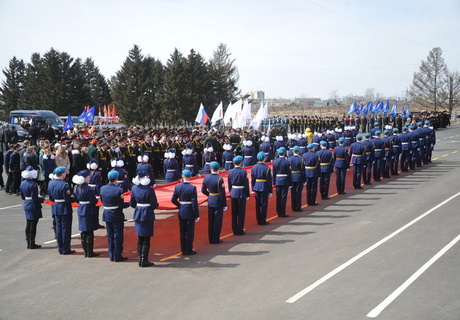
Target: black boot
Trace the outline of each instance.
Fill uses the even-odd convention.
[[[145,240],[142,247],[141,260],[140,267],[144,268],[145,267],[149,267],[154,265],[155,264],[149,261],[148,262],[148,257],[150,249],[150,236],[149,238],[145,238]]]
[[[87,234],[86,241],[86,249],[87,255],[85,256],[89,258],[92,257],[96,257],[100,255],[101,254],[96,253],[93,251],[94,247],[94,234],[93,232],[89,232],[91,233]]]
[[[36,249],[41,248],[41,245],[39,245],[35,244],[36,230],[36,224],[38,222],[35,222],[35,223],[31,228],[30,233],[28,239],[28,248],[31,249]]]
[[[82,248],[84,251],[85,257],[87,257],[87,247],[86,242],[87,234],[85,232],[81,232],[81,242]]]
[[[138,261],[139,267],[141,267],[143,262],[143,258],[142,251],[144,238],[139,236],[138,239],[137,245]]]

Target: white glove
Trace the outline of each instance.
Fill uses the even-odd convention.
[[[289,189],[292,189],[292,186],[289,186]]]
[[[305,187],[307,183],[305,182],[303,184]]]
[[[250,198],[251,197],[247,197],[246,200],[249,200]]]
[[[199,217],[195,219],[195,222],[198,222],[200,219],[200,217]]]
[[[267,196],[272,197],[272,193],[268,193],[270,194]]]
[[[223,211],[227,211],[227,207],[225,207],[224,206]]]
[[[155,184],[153,185],[154,189],[157,185]]]

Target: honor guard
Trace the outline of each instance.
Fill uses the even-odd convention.
[[[350,147],[350,152],[352,157],[351,161],[353,165],[353,185],[354,189],[362,189],[361,182],[362,173],[363,169],[364,161],[363,157],[364,157],[366,150],[365,146],[362,143],[362,136],[357,134],[356,139],[357,141],[353,143]]]
[[[257,157],[258,163],[252,167],[251,172],[251,178],[252,190],[255,194],[256,206],[256,218],[259,225],[266,225],[270,223],[266,221],[267,216],[268,202],[268,197],[272,195],[272,176],[270,168],[264,163],[265,157],[265,152],[258,152]]]
[[[315,151],[316,147],[314,143],[312,143],[307,146],[308,152],[304,153],[303,158],[305,166],[306,183],[307,203],[308,206],[315,206],[319,204],[316,201],[317,190],[318,186],[319,166],[319,159],[318,155]]]
[[[150,185],[152,186],[156,186],[155,182],[154,173],[152,166],[150,162],[149,155],[148,153],[144,153],[140,156],[138,156],[138,162],[139,162],[136,169],[136,175],[140,174],[139,173],[139,172],[146,171],[148,176],[151,177],[150,180]]]
[[[179,180],[180,178],[181,173],[180,172],[180,168],[178,162],[175,158],[175,150],[171,148],[165,153],[164,158],[164,163],[163,165],[164,169],[165,183],[171,183]]]
[[[224,166],[224,170],[231,170],[234,166],[232,161],[235,156],[235,154],[232,150],[231,142],[230,144],[229,142],[223,145],[223,147],[224,151],[222,155],[222,162]]]
[[[382,169],[384,154],[384,143],[382,139],[380,139],[381,132],[380,130],[376,130],[373,137],[372,141],[374,144],[374,154],[373,175],[374,181],[381,181]]]
[[[292,180],[291,197],[291,207],[294,212],[298,212],[303,211],[301,207],[302,205],[302,194],[304,183],[306,182],[305,171],[305,167],[303,159],[300,155],[301,149],[299,145],[293,147],[293,156],[289,158],[289,164],[290,162]]]
[[[235,167],[228,172],[228,186],[231,199],[232,207],[232,230],[234,235],[244,235],[244,228],[246,208],[246,203],[249,198],[250,193],[249,188],[249,183],[246,170],[242,169],[241,165],[243,160],[242,156],[236,156],[233,160]]]
[[[124,161],[121,157],[117,157],[111,161],[112,170],[118,171],[119,173],[119,177],[116,184],[122,191],[122,193],[128,192],[131,188],[132,184],[128,177],[128,174],[125,169],[123,169],[124,165]]]
[[[345,194],[346,173],[349,168],[349,163],[350,161],[349,157],[348,150],[344,145],[345,140],[342,136],[338,140],[338,146],[334,150],[334,166],[336,169],[336,186],[338,194]]]
[[[365,133],[364,137],[366,138],[362,141],[362,144],[366,147],[366,152],[364,156],[363,163],[363,181],[365,185],[371,185],[372,170],[374,161],[374,151],[375,149],[373,140],[371,138],[371,133]]]
[[[330,180],[331,173],[333,172],[333,164],[332,160],[333,154],[328,148],[328,141],[321,141],[320,144],[321,149],[317,153],[319,158],[320,164],[320,172],[319,187],[322,200],[328,200]]]
[[[288,192],[290,187],[292,187],[292,175],[291,171],[290,162],[285,158],[286,150],[284,147],[278,148],[279,157],[274,161],[273,166],[273,182],[276,189],[276,210],[279,218],[287,217],[290,216],[286,214],[286,207]]]
[[[392,146],[393,156],[391,160],[390,161],[390,171],[391,175],[399,175],[398,170],[400,160],[401,150],[401,140],[399,130],[398,128],[393,128],[393,136],[392,134],[390,138],[392,141]]]

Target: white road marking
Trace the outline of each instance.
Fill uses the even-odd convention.
[[[16,205],[5,207],[0,208],[0,210],[2,210],[18,207],[23,205],[21,204],[17,204],[19,205]]]
[[[421,275],[435,262],[453,246],[460,240],[460,235],[459,235],[442,249],[426,263],[419,269],[398,288],[376,307],[371,311],[367,315],[367,317],[374,318],[376,317],[390,304]]]
[[[397,230],[368,248],[341,265],[298,293],[286,300],[287,303],[293,303],[308,293],[340,272],[364,256],[369,253],[395,236],[417,222],[425,217],[437,209],[455,198],[460,195],[460,191],[454,195],[435,206]]]
[[[57,241],[55,238],[54,240],[52,240],[44,242],[44,244],[48,244],[53,243]],[[81,236],[79,232],[78,234],[75,234],[71,235],[71,238],[76,238]]]

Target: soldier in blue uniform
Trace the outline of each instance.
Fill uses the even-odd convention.
[[[384,143],[382,139],[380,139],[381,132],[380,130],[376,130],[374,135],[372,141],[374,144],[374,158],[373,173],[373,177],[375,182],[381,181],[382,172],[382,168],[384,155]]]
[[[224,170],[230,170],[234,167],[233,163],[233,159],[235,156],[234,150],[233,152],[231,143],[227,142],[229,143],[224,144],[223,147],[224,151],[222,154],[222,161],[224,168]]]
[[[253,146],[252,147],[253,143],[251,139],[247,139],[244,143],[246,145],[242,148],[241,153],[242,157],[243,155],[243,167],[246,167],[254,165],[256,161],[255,160],[255,150]]]
[[[286,150],[284,147],[278,148],[279,157],[274,161],[273,166],[273,182],[276,189],[276,210],[279,218],[287,217],[290,216],[286,214],[286,207],[288,192],[290,187],[292,187],[292,174],[290,164],[290,162],[285,158]]]
[[[256,218],[259,225],[266,225],[270,223],[266,221],[267,216],[268,202],[268,197],[272,195],[272,176],[270,168],[264,163],[265,157],[265,152],[258,152],[257,157],[258,163],[252,167],[251,172],[251,177],[252,191],[255,192],[256,208]]]
[[[203,151],[204,152],[203,159],[204,163],[203,168],[203,173],[206,174],[210,174],[211,172],[210,163],[217,160],[217,157],[216,152],[215,152],[211,142],[209,142],[208,141],[206,149],[205,147]]]
[[[124,225],[124,217],[123,208],[129,207],[130,203],[125,203],[123,197],[122,192],[116,185],[119,175],[118,171],[113,170],[108,173],[109,183],[101,188],[100,195],[104,207],[103,216],[103,220],[106,224],[108,245],[108,254],[111,261],[119,262],[127,260],[127,258],[122,256],[124,235],[123,233]]]
[[[417,165],[420,152],[419,149],[420,149],[419,140],[419,134],[415,129],[415,127],[411,125],[410,127],[409,125],[409,132],[411,139],[411,157],[409,160],[409,167],[411,170],[415,170],[416,165]]]
[[[390,138],[392,142],[392,147],[393,155],[391,159],[390,160],[390,171],[391,175],[399,175],[398,170],[400,160],[401,150],[401,140],[399,130],[398,128],[393,128],[393,134]]]
[[[371,133],[365,133],[364,138],[365,138],[362,142],[366,149],[366,152],[364,156],[363,163],[363,181],[365,185],[371,185],[372,170],[373,166],[374,158],[374,150],[375,150],[373,141],[371,138]]]
[[[336,186],[338,194],[346,194],[345,191],[346,173],[349,168],[349,158],[348,149],[344,145],[345,139],[341,136],[338,140],[338,146],[335,147],[334,152],[334,166],[336,169]]]
[[[362,136],[357,134],[356,139],[357,141],[351,144],[350,148],[350,152],[352,157],[351,161],[353,165],[353,185],[354,189],[362,189],[361,183],[361,179],[363,170],[364,161],[363,157],[364,157],[366,151],[366,147],[362,144]]]
[[[262,142],[259,148],[259,151],[261,151],[265,152],[265,162],[270,162],[272,158],[272,148],[270,142],[270,138],[267,136],[262,136],[261,139]]]
[[[151,238],[154,234],[154,225],[155,215],[154,210],[159,206],[154,189],[150,187],[150,178],[147,173],[147,171],[140,171],[136,177],[133,180],[134,185],[131,191],[131,207],[135,208],[133,216],[135,223],[135,234],[138,235],[137,249],[139,261],[139,267],[148,267],[154,265],[148,259],[150,248],[150,242]]]
[[[111,161],[112,170],[118,171],[119,173],[119,177],[116,184],[122,191],[123,193],[127,192],[132,189],[131,188],[132,184],[128,177],[128,174],[124,168],[124,162],[122,158],[123,157],[116,157],[115,159]]]
[[[29,166],[21,173],[22,178],[24,179],[20,185],[20,190],[21,196],[24,201],[23,209],[24,209],[26,220],[26,224],[25,233],[27,244],[27,249],[34,249],[41,248],[41,245],[37,245],[35,242],[36,232],[37,225],[40,218],[42,218],[42,208],[41,204],[44,199],[39,197],[39,191],[38,184],[34,180],[38,177],[38,173],[33,167]]]
[[[175,153],[174,149],[170,149],[165,153],[164,158],[164,162],[163,167],[164,169],[165,183],[171,183],[179,180],[180,178],[180,169],[178,161],[175,158]]]
[[[95,189],[95,193],[98,198],[100,194],[100,190],[102,186],[102,178],[101,173],[98,169],[98,164],[96,159],[91,159],[89,163],[87,165],[87,169],[90,170],[90,180],[88,184],[91,187]],[[100,224],[100,218],[99,220],[100,212],[100,207],[96,205],[95,210],[97,218],[98,229],[102,229],[106,227]]]
[[[319,158],[317,153],[315,152],[316,146],[313,142],[307,146],[308,152],[304,153],[303,156],[305,167],[306,182],[307,204],[309,206],[315,206],[319,204],[316,201],[317,190],[318,186],[319,166]]]
[[[96,197],[96,188],[89,186],[90,178],[90,170],[82,170],[72,177],[72,181],[75,185],[74,190],[74,198],[79,204],[77,211],[79,224],[79,229],[81,232],[81,241],[82,247],[87,258],[99,256],[99,254],[93,252],[94,244],[94,230],[98,230],[98,219],[96,209],[96,205],[98,201]]]
[[[324,141],[321,141],[320,144],[321,149],[317,153],[319,157],[320,163],[320,177],[319,182],[320,192],[322,200],[328,200],[330,180],[331,173],[333,172],[333,162],[332,160],[333,156],[332,152],[328,149],[328,142]]]
[[[390,178],[390,167],[393,156],[393,145],[390,136],[391,132],[387,128],[384,132],[384,136],[382,140],[383,142],[383,157],[382,170],[382,174],[383,178]]]
[[[54,171],[54,179],[50,181],[48,187],[49,199],[54,202],[52,209],[52,214],[56,222],[56,238],[58,246],[58,250],[61,255],[66,255],[75,253],[75,251],[70,249],[71,239],[72,216],[71,197],[72,192],[71,192],[69,184],[65,181],[67,169],[66,167],[57,167]]]
[[[182,175],[183,183],[176,185],[171,200],[171,202],[179,208],[178,214],[180,230],[180,237],[181,251],[183,255],[195,255],[197,252],[193,250],[193,246],[195,226],[195,222],[199,222],[199,212],[197,196],[197,188],[188,182],[192,176],[192,172],[188,170],[183,170]]]
[[[139,172],[147,171],[148,175],[150,178],[150,186],[156,186],[155,181],[154,175],[154,171],[149,159],[149,155],[148,153],[144,153],[139,156],[138,157],[138,162],[139,162],[136,169],[136,174],[137,176]]]
[[[227,210],[226,195],[223,177],[219,176],[218,172],[220,165],[217,161],[210,162],[211,174],[206,175],[203,181],[201,191],[204,195],[208,196],[208,239],[210,244],[216,244],[221,243],[220,236],[223,220],[223,212]]]
[[[197,175],[199,170],[197,160],[194,154],[193,153],[193,145],[191,144],[187,144],[185,149],[183,150],[182,155],[183,153],[182,161],[183,169],[187,170],[191,172],[192,172],[192,176],[196,176]]]
[[[288,159],[290,164],[291,170],[292,183],[291,194],[291,207],[294,212],[298,212],[303,211],[301,207],[302,205],[302,194],[304,183],[306,182],[305,171],[305,167],[303,159],[300,155],[301,147],[298,145],[293,147],[293,156]]]
[[[410,159],[411,159],[411,148],[412,150],[411,141],[411,134],[407,132],[409,131],[407,127],[403,127],[402,129],[402,133],[400,137],[401,139],[401,170],[403,172],[408,172]]]
[[[250,193],[249,188],[249,183],[246,170],[242,169],[241,165],[243,160],[242,156],[235,156],[233,160],[235,167],[229,171],[228,176],[228,186],[231,199],[232,207],[232,230],[234,235],[241,235],[245,234],[244,229],[245,218],[246,208],[246,203],[249,198]]]

